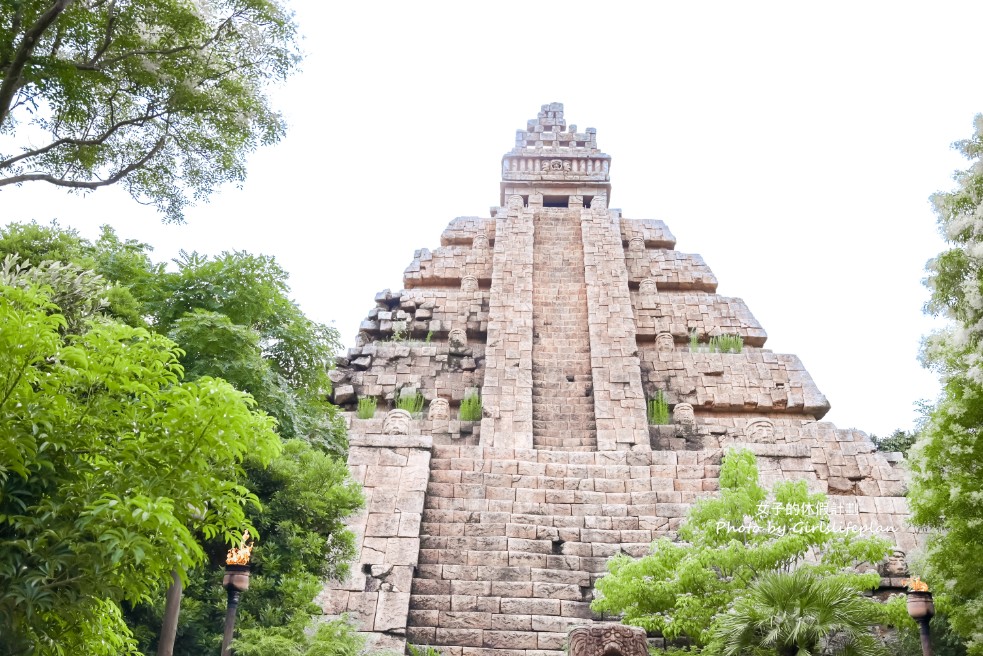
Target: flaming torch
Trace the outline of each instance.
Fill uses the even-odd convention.
[[[225,574],[223,580],[223,586],[228,592],[227,612],[225,622],[221,656],[231,656],[231,643],[233,636],[237,609],[241,594],[249,588],[250,573],[249,562],[253,546],[249,542],[249,534],[247,530],[243,535],[241,546],[230,549],[227,554]]]
[[[932,656],[929,622],[935,614],[933,598],[927,584],[916,576],[902,582],[910,588],[907,594],[907,609],[909,614],[919,625],[921,643],[923,656]]]

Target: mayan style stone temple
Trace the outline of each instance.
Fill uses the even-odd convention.
[[[614,553],[644,555],[653,539],[676,530],[693,501],[716,492],[723,449],[743,445],[757,454],[764,484],[796,478],[845,502],[843,522],[903,527],[906,513],[898,456],[877,452],[865,434],[820,421],[830,407],[797,357],[765,350],[766,334],[741,299],[716,295],[717,281],[700,256],[675,250],[675,239],[661,220],[631,220],[609,207],[611,158],[598,149],[595,130],[566,125],[562,104],[552,103],[517,133],[515,147],[503,157],[499,203],[487,217],[461,217],[450,222],[436,250],[418,250],[405,272],[402,291],[379,293],[353,348],[334,373],[335,399],[350,415],[350,468],[365,487],[367,510],[352,523],[360,555],[347,582],[331,585],[319,599],[327,614],[349,613],[381,646],[401,650],[406,643],[435,645],[448,656],[558,655],[572,627],[591,625],[593,585]],[[661,392],[673,411],[670,424],[648,426],[645,402]],[[480,421],[460,421],[459,404],[476,391],[484,402]],[[708,352],[709,338],[739,334],[744,348],[736,353]],[[372,397],[380,401],[375,418],[356,418],[356,401]],[[419,413],[394,409],[397,396],[412,400],[419,392],[426,402]],[[912,534],[896,535],[901,550],[915,546]]]

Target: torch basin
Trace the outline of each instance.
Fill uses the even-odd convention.
[[[933,598],[931,592],[915,591],[907,592],[907,609],[909,616],[916,620],[931,618],[935,613]]]
[[[223,587],[241,592],[248,590],[250,578],[250,570],[248,565],[227,565],[223,580]]]

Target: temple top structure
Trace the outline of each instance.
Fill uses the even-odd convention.
[[[514,148],[503,156],[502,165],[501,202],[504,206],[506,197],[514,195],[522,196],[527,206],[530,195],[542,194],[544,207],[569,207],[572,200],[576,206],[588,206],[592,197],[603,194],[610,196],[610,167],[611,157],[597,149],[596,129],[590,128],[578,133],[576,125],[567,126],[562,103],[549,103],[542,106],[537,118],[529,120],[525,130],[516,130],[516,142]]]

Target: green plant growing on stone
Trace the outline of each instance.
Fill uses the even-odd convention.
[[[407,336],[407,325],[406,321],[392,321],[392,327],[393,331],[389,341],[396,342],[402,342],[406,340]]]
[[[426,336],[425,341],[426,344],[430,344],[434,335],[434,331],[433,330],[429,330]]]
[[[423,395],[417,390],[411,393],[399,392],[396,399],[396,408],[408,411],[412,415],[418,415],[422,412],[425,402]]]
[[[709,352],[728,353],[741,353],[743,349],[743,341],[742,336],[726,334],[711,338],[709,345]]]
[[[480,396],[477,391],[472,391],[466,395],[461,404],[459,411],[459,419],[463,421],[479,421],[482,417],[482,402]]]
[[[697,331],[694,327],[689,333],[689,347],[691,352],[697,352],[699,349],[699,336]]]
[[[362,419],[371,419],[375,414],[378,402],[377,397],[365,397],[359,399],[356,414],[357,418]]]
[[[669,410],[667,400],[663,392],[659,389],[653,398],[648,400],[647,405],[647,417],[649,425],[665,425],[669,423]]]
[[[439,651],[432,646],[428,645],[416,646],[409,643],[407,646],[410,656],[443,656]]]

